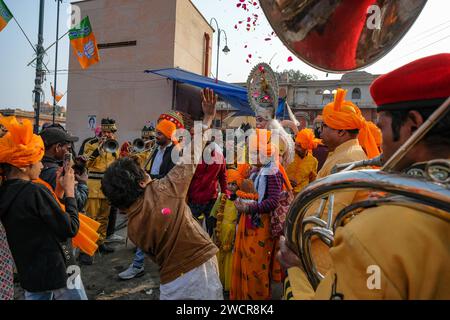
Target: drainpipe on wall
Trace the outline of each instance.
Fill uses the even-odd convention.
[[[205,51],[204,58],[205,56],[204,65],[204,74],[202,74],[206,77],[209,77],[209,68],[210,50],[210,36],[209,34],[205,32],[204,34],[205,44]]]

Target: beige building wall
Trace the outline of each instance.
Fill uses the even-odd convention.
[[[98,125],[103,117],[115,118],[119,129],[117,134],[120,143],[140,136],[140,129],[150,121],[155,122],[161,113],[169,111],[172,107],[173,82],[164,78],[148,74],[144,74],[144,70],[151,69],[171,68],[179,66],[187,70],[202,74],[204,55],[204,32],[213,32],[204,19],[188,0],[90,0],[72,3],[80,7],[82,17],[89,16],[98,45],[125,42],[136,41],[136,45],[113,47],[100,49],[100,62],[86,70],[82,70],[73,52],[71,52],[69,64],[67,129],[81,138],[77,148],[85,138],[93,136],[93,132],[89,129],[88,119],[89,115],[96,115]],[[180,31],[177,39],[178,22],[188,30]]]
[[[198,74],[203,75],[205,66],[205,56],[207,51],[209,52],[208,67],[208,76],[210,73],[212,58],[211,46],[213,39],[213,29],[190,0],[177,0],[176,26],[175,35],[175,55],[174,60],[175,66]],[[206,48],[205,33],[209,34],[209,46]]]

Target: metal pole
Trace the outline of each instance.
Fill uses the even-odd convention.
[[[60,2],[63,0],[56,0],[57,2],[57,16],[56,37],[56,45],[55,60],[55,64],[54,85],[54,93],[52,119],[52,123],[55,124],[56,108],[57,100],[56,102],[57,90],[57,82],[58,62],[58,52],[59,32],[59,27],[60,7]]]
[[[34,103],[35,113],[35,117],[34,132],[37,134],[39,131],[39,121],[40,115],[42,84],[44,79],[43,62],[43,54],[44,50],[43,45],[43,38],[44,16],[44,10],[45,0],[40,0],[39,22],[38,39],[38,43],[36,48],[37,56],[36,74],[35,81],[35,86],[33,91],[35,99]]]
[[[219,66],[220,50],[220,38],[221,32],[219,28],[218,31],[218,35],[217,52],[217,59],[216,76],[216,83],[218,83],[219,75]]]

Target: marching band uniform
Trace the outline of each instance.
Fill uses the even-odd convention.
[[[89,196],[86,208],[87,215],[101,224],[98,231],[100,236],[98,242],[99,247],[103,244],[106,237],[107,228],[110,211],[110,206],[106,198],[101,190],[101,180],[108,166],[118,159],[118,155],[115,153],[109,153],[100,149],[100,139],[95,138],[86,143],[84,155],[88,160],[86,166],[89,172],[88,179]],[[102,119],[101,128],[103,132],[116,132],[117,130],[115,122],[113,119]]]
[[[337,229],[334,246],[329,250],[332,261],[332,267],[315,292],[310,285],[304,272],[299,268],[290,268],[288,272],[292,289],[292,296],[297,299],[450,299],[450,274],[448,270],[450,263],[450,247],[448,242],[450,231],[450,215],[440,216],[423,212],[419,208],[394,205],[385,205],[364,210],[343,227]],[[443,54],[420,59],[379,78],[372,84],[371,93],[380,111],[421,109],[426,107],[435,109],[450,96],[450,54]],[[379,283],[373,279],[379,278]]]

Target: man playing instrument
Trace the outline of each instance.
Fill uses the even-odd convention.
[[[106,170],[118,157],[117,152],[108,152],[105,148],[105,142],[109,140],[116,140],[115,135],[117,129],[115,120],[111,119],[102,119],[101,124],[101,134],[99,138],[95,138],[86,143],[83,156],[88,160],[86,166],[89,172],[88,179],[89,196],[86,208],[86,212],[88,216],[94,219],[101,224],[98,231],[100,236],[98,242],[100,252],[107,253],[112,252],[115,250],[104,243],[106,236],[107,229],[110,212],[110,206],[106,198],[101,190],[101,181]],[[83,256],[79,259],[86,264],[92,264],[91,258],[87,256]]]
[[[447,269],[450,264],[450,253],[448,239],[450,232],[450,216],[442,210],[426,211],[412,202],[410,206],[388,204],[364,210],[344,226],[337,229],[333,246],[330,250],[332,266],[325,278],[314,291],[301,267],[300,259],[287,247],[285,240],[281,242],[280,261],[289,271],[293,299],[450,299],[450,274]],[[420,59],[378,78],[371,86],[371,94],[378,107],[378,125],[382,131],[383,140],[382,145],[384,158],[389,159],[424,123],[430,116],[450,95],[450,54],[440,54]],[[445,164],[441,177],[441,185],[448,186],[450,147],[450,116],[448,111],[431,130],[406,153],[396,166],[395,171],[418,177],[426,177],[425,166],[429,161],[440,159]]]

